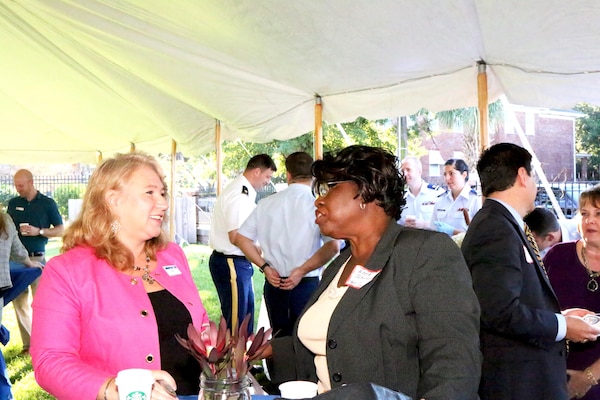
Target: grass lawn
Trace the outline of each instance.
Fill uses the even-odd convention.
[[[13,307],[11,303],[4,308],[2,322],[9,330],[11,334],[10,341],[2,351],[6,361],[10,378],[13,385],[12,391],[15,400],[43,400],[48,399],[53,400],[54,398],[40,388],[35,381],[32,369],[30,357],[20,355],[22,344]],[[211,250],[207,245],[187,245],[184,249],[189,262],[194,280],[197,286],[202,300],[211,320],[218,322],[221,314],[218,297],[208,269],[208,260]],[[254,273],[254,284],[256,303],[255,327],[258,322],[258,313],[263,290],[264,276],[259,273]],[[61,244],[58,240],[51,240],[46,248],[48,259],[57,254]]]

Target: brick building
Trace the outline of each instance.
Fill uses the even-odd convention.
[[[563,111],[526,107],[513,106],[517,118],[532,148],[536,154],[547,177],[550,182],[572,181],[577,179],[576,173],[575,134],[575,120],[583,114],[572,111]],[[461,127],[455,127],[452,132],[441,132],[423,139],[422,145],[426,148],[428,153],[421,158],[423,165],[423,175],[427,181],[443,185],[443,165],[446,160],[452,158],[464,158],[463,149],[463,132]],[[511,118],[505,118],[504,124],[495,132],[490,132],[490,143],[510,142],[523,146]]]

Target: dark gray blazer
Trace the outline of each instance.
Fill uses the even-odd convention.
[[[479,349],[479,309],[468,270],[456,244],[445,234],[402,227],[391,221],[365,268],[382,271],[371,281],[360,289],[349,288],[332,315],[328,328],[327,359],[332,389],[351,383],[374,383],[408,395],[415,399],[425,398],[429,400],[476,399],[480,375],[481,356]],[[297,324],[293,337],[273,339],[273,381],[278,382],[292,379],[317,380],[313,355],[297,340]],[[348,247],[326,268],[320,285],[306,307],[310,307],[323,292],[351,254]]]
[[[555,313],[560,313],[558,301],[542,266],[538,261],[523,231],[506,207],[494,200],[488,198],[473,219],[462,244],[462,250],[466,261],[472,273],[474,288],[481,305],[481,345],[484,359],[480,392],[481,399],[531,399],[550,400],[567,399],[566,384],[566,354],[564,341],[556,342],[558,325]]]

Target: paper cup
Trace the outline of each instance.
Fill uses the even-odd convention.
[[[281,393],[281,397],[287,399],[299,399],[312,398],[317,395],[317,384],[313,382],[307,381],[290,381],[279,385],[279,389]]]
[[[410,226],[415,225],[416,221],[416,215],[406,215],[405,221],[405,225],[406,224]]]
[[[119,395],[119,400],[150,400],[151,396],[152,386],[154,382],[151,371],[144,369],[127,369],[118,372],[115,382],[117,386]]]

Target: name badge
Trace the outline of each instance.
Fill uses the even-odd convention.
[[[380,273],[381,270],[373,271],[369,270],[362,266],[356,265],[353,270],[351,274],[345,283],[346,285],[355,289],[359,289],[371,281],[372,281],[375,276]]]
[[[532,263],[534,262],[528,250],[525,245],[523,245],[524,255],[525,253],[526,262],[530,264],[534,264]]]
[[[16,208],[15,206],[15,210],[18,211],[24,211],[24,207],[17,206]]]
[[[163,266],[163,268],[168,275],[170,276],[174,276],[181,275],[182,273],[176,265],[165,265],[167,266]]]

